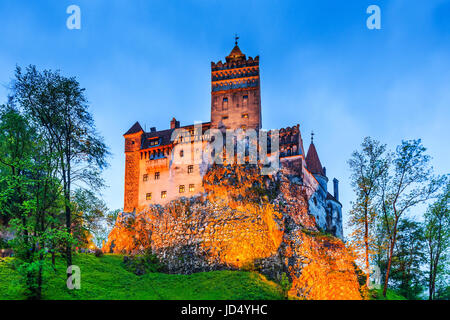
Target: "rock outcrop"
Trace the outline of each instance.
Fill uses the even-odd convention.
[[[196,197],[177,199],[163,206],[153,205],[138,213],[132,214],[123,213],[118,219],[115,227],[110,234],[103,251],[118,253],[138,253],[150,248],[166,266],[168,272],[186,274],[195,272],[222,269],[235,269],[256,270],[275,280],[280,280],[284,272],[292,282],[289,296],[305,299],[361,299],[358,282],[351,253],[340,239],[323,233],[318,229],[314,216],[308,213],[308,192],[303,185],[301,176],[286,168],[281,170],[275,176],[261,176],[257,166],[220,166],[216,165],[208,170],[203,180],[204,194]]]

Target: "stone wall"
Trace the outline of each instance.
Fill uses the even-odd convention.
[[[119,253],[138,253],[150,247],[167,267],[169,273],[188,273],[220,269],[236,269],[257,270],[278,282],[285,272],[293,283],[289,294],[294,297],[312,299],[360,299],[359,287],[353,265],[353,258],[340,239],[318,232],[314,216],[308,214],[307,192],[302,184],[302,179],[293,168],[287,168],[270,177],[259,175],[259,168],[252,166],[215,166],[206,173],[203,181],[205,193],[200,196],[175,200],[163,206],[154,205],[137,214],[122,215],[110,235],[104,250]]]

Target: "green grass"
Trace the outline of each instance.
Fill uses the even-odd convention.
[[[65,262],[61,259],[57,259],[56,270],[50,269],[44,272],[43,299],[79,299],[83,300],[110,299],[203,299],[282,299],[281,289],[276,283],[269,281],[263,276],[255,272],[233,271],[221,271],[205,272],[188,275],[172,275],[161,273],[152,273],[138,276],[128,271],[123,267],[121,255],[105,255],[98,258],[90,254],[75,254],[73,264],[79,266],[81,270],[81,290],[68,290],[66,286]],[[0,299],[25,299],[23,285],[19,276],[12,266],[14,258],[7,258],[0,261]]]
[[[386,297],[383,296],[383,290],[382,288],[380,289],[374,289],[370,291],[370,296],[372,300],[407,300],[405,297],[399,294],[393,290],[387,288]]]

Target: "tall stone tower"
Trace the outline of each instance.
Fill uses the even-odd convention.
[[[125,142],[125,183],[124,212],[133,212],[138,207],[139,193],[140,169],[140,152],[142,141],[142,135],[145,133],[138,121],[124,134]]]
[[[261,113],[260,79],[259,66],[259,56],[246,58],[238,46],[236,37],[235,46],[231,52],[226,58],[226,62],[219,61],[218,63],[211,62],[211,126],[214,128],[241,129],[254,129],[259,130],[262,124]]]

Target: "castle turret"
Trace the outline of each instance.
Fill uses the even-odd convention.
[[[141,148],[143,130],[138,121],[124,134],[125,142],[125,187],[124,208],[124,212],[132,212],[138,207],[139,195],[139,183],[138,183],[140,176],[139,155],[139,151]]]
[[[254,58],[250,57],[247,59],[245,54],[242,53],[237,43],[238,36],[236,38],[235,46],[226,58],[226,62],[219,61],[218,63],[211,62],[211,123],[213,128],[219,128],[224,127],[228,129],[236,129],[240,128],[245,129],[250,128],[258,130],[261,128],[261,103],[260,90],[259,57]]]
[[[311,138],[311,143],[308,150],[306,158],[306,162],[307,168],[314,176],[322,187],[326,195],[327,189],[328,178],[326,176],[326,172],[320,161],[316,148],[313,142],[313,138]]]

